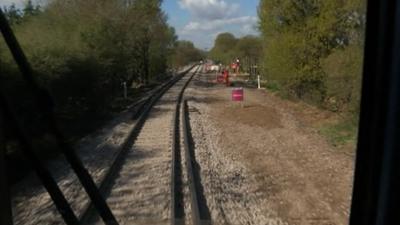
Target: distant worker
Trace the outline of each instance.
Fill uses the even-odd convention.
[[[236,58],[236,75],[238,75],[240,71],[240,62],[239,58]]]
[[[216,80],[217,78],[217,83],[223,83],[224,81],[225,74],[224,73],[225,70],[223,69],[221,69],[221,71],[218,75],[217,73]]]
[[[225,69],[224,68],[223,77],[225,81],[226,86],[230,86],[229,77],[229,70]]]

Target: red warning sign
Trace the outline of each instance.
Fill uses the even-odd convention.
[[[243,88],[234,88],[232,91],[232,101],[243,101],[244,99],[244,92]]]

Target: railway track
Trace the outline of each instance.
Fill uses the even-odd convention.
[[[211,225],[211,219],[209,213],[209,211],[201,182],[199,167],[195,157],[193,137],[192,138],[191,132],[189,114],[189,109],[188,104],[186,99],[182,107],[183,117],[182,126],[184,141],[185,160],[186,164],[189,183],[190,198],[191,212],[192,210],[191,216],[193,225]]]
[[[142,99],[133,105],[124,119],[133,118],[132,126],[124,131],[124,136],[112,154],[105,153],[109,151],[93,152],[89,151],[80,157],[86,157],[85,162],[100,190],[101,194],[105,197],[119,224],[200,224],[194,221],[201,221],[201,210],[191,210],[197,208],[202,209],[201,204],[196,204],[189,191],[196,190],[186,184],[189,177],[185,171],[191,171],[185,162],[191,162],[187,158],[185,145],[190,141],[192,135],[179,135],[186,125],[179,126],[184,120],[179,118],[188,113],[181,113],[184,90],[201,67],[194,66],[156,89],[147,97]],[[30,197],[21,196],[19,202],[25,204],[24,209],[33,207],[34,211],[19,211],[15,224],[62,224],[61,218],[46,195],[39,191]],[[81,224],[104,224],[94,208],[88,200],[76,179],[67,172],[61,180],[62,189],[73,209],[77,214]],[[104,221],[106,225],[116,224],[111,221]],[[177,154],[185,156],[181,159],[173,156]],[[89,157],[89,153],[94,155]],[[64,167],[64,171],[69,169]]]
[[[187,100],[183,100],[183,95],[186,87],[190,81],[189,81],[181,91],[177,98],[175,112],[173,119],[172,154],[171,183],[171,225],[178,225],[188,224],[199,225],[204,225],[211,224],[210,217],[206,212],[208,212],[207,205],[201,188],[199,171],[197,169],[194,151],[194,147],[190,129],[189,111],[188,110]],[[189,196],[185,198],[184,195],[184,167],[186,167],[186,173],[187,179]],[[188,198],[190,200],[189,207],[185,207],[184,201]],[[183,140],[181,145],[181,131],[180,127],[182,127],[182,132]]]
[[[142,111],[138,117],[138,122],[108,172],[100,187],[102,193],[114,214],[120,224],[189,224],[188,218],[192,219],[192,224],[209,224],[202,216],[202,208],[206,207],[199,197],[194,166],[191,150],[192,145],[190,139],[189,122],[187,108],[182,102],[184,90],[201,67],[197,67],[195,71],[177,79],[161,89],[157,96],[150,98],[143,105]],[[81,224],[103,224],[91,205],[81,214]],[[184,207],[182,172],[186,166],[189,182],[190,200],[190,211]],[[184,148],[186,165],[182,165],[181,156],[179,121],[181,105],[184,118],[182,122]]]
[[[146,96],[132,105],[132,106],[115,119],[111,124],[92,137],[88,136],[76,147],[78,155],[82,160],[85,166],[98,186],[102,187],[111,171],[110,166],[118,163],[111,163],[119,160],[119,156],[130,147],[140,124],[138,124],[146,118],[138,119],[147,108],[150,102],[154,102],[161,93],[181,78],[181,73],[153,90]],[[64,224],[60,215],[43,186],[38,182],[34,176],[30,176],[22,182],[13,187],[13,214],[15,224]],[[68,202],[78,217],[79,219],[86,211],[94,209],[88,206],[90,201],[78,180],[68,164],[62,158],[58,158],[47,165],[53,176],[57,181]]]

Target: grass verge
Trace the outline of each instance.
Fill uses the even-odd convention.
[[[319,128],[319,133],[325,137],[326,137],[330,144],[331,144],[336,147],[338,147],[350,144],[354,145],[356,143],[357,135],[357,131],[358,127],[356,123],[352,121],[344,119],[330,124],[326,124]]]

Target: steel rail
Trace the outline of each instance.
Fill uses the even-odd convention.
[[[171,167],[171,225],[183,225],[185,221],[184,218],[183,193],[182,180],[182,170],[180,162],[181,162],[180,145],[180,129],[179,124],[180,112],[180,108],[182,101],[184,92],[189,83],[198,72],[200,68],[200,66],[187,81],[182,88],[180,92],[177,97],[176,103],[175,112],[172,119],[173,130],[172,135],[172,143],[171,150],[172,154]]]
[[[121,163],[124,159],[140,133],[143,126],[152,108],[155,104],[164,94],[167,91],[188,73],[192,69],[197,65],[193,65],[188,69],[164,84],[158,87],[139,107],[140,109],[136,110],[132,116],[132,118],[137,118],[137,121],[122,145],[113,159],[111,165],[106,174],[100,183],[99,188],[100,193],[104,196],[108,194],[111,190],[111,185],[116,175],[122,167],[122,163]],[[80,222],[83,224],[88,224],[93,219],[94,213],[94,207],[90,202],[85,208],[80,216]]]
[[[180,123],[181,107],[182,109],[183,119],[182,123],[183,137],[183,148],[185,157],[187,173],[188,173],[190,198],[192,225],[211,224],[207,206],[205,199],[201,199],[200,196],[204,196],[199,187],[200,180],[199,175],[195,173],[195,160],[191,134],[190,133],[190,125],[187,102],[186,100],[182,103],[184,92],[191,81],[199,70],[199,68],[187,81],[177,97],[175,112],[173,119],[172,148],[171,186],[171,225],[181,225],[185,224],[185,215],[183,195],[183,179],[181,161],[182,161],[180,139]]]
[[[188,180],[189,185],[190,197],[191,208],[192,220],[193,225],[211,225],[211,219],[209,214],[209,210],[205,199],[204,194],[200,188],[201,184],[200,174],[196,165],[196,161],[195,157],[194,146],[192,138],[191,133],[189,113],[187,101],[186,98],[182,106],[183,119],[182,124],[184,145],[185,157],[186,164],[188,176],[189,182]]]

